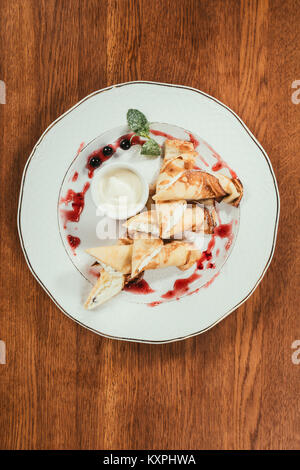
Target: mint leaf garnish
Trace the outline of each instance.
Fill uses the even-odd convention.
[[[150,126],[148,121],[146,117],[143,113],[138,110],[134,109],[129,109],[127,113],[127,119],[129,127],[134,133],[140,136],[147,137],[149,137],[149,132]]]
[[[147,119],[145,115],[140,111],[136,109],[129,109],[127,113],[127,119],[129,127],[134,133],[130,140],[136,135],[148,139],[144,144],[141,149],[141,155],[157,156],[161,155],[161,151],[160,147],[156,141],[150,137],[149,133],[150,131],[150,124]]]
[[[149,140],[145,142],[141,149],[141,154],[144,155],[157,156],[161,155],[161,151],[160,147],[157,142],[153,139],[149,139]]]

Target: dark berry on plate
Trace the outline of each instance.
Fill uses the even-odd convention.
[[[112,155],[113,151],[113,148],[110,146],[105,146],[102,151],[104,156],[108,156],[107,157]]]
[[[124,150],[128,150],[131,146],[131,142],[127,139],[123,139],[120,144],[120,147]]]
[[[95,156],[94,158],[93,156],[89,162],[89,165],[93,168],[98,168],[101,164],[101,159],[99,157]]]

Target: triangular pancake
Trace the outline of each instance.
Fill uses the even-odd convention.
[[[97,259],[99,261],[119,272],[126,274],[130,273],[131,271],[132,245],[114,245],[112,246],[98,247],[87,249],[86,252]]]
[[[105,271],[107,270],[103,269],[100,274],[100,276],[90,293],[84,305],[85,308],[89,310],[93,309],[99,306],[123,290],[125,277],[123,274],[115,272],[116,273]]]

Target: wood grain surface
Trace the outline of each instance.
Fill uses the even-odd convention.
[[[300,77],[299,15],[300,1],[286,0],[0,0],[0,79],[6,83],[6,104],[0,104],[1,232],[1,299],[0,340],[5,341],[7,350],[6,365],[0,365],[0,449],[300,449],[300,366],[292,362],[292,342],[300,339],[299,300],[299,192],[300,106],[292,103],[292,83]],[[138,79],[183,84],[198,88],[220,99],[240,116],[260,141],[269,155],[278,181],[281,198],[281,214],[277,246],[273,261],[263,281],[249,300],[235,312],[207,333],[181,342],[162,345],[153,345],[119,342],[99,337],[74,323],[59,311],[29,272],[19,244],[16,221],[19,188],[24,165],[35,143],[48,125],[86,95],[107,85]]]

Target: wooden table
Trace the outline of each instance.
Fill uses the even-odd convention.
[[[0,448],[8,449],[295,449],[300,447],[300,413],[299,408],[300,366],[292,362],[292,343],[300,338],[299,303],[299,190],[300,106],[292,103],[292,83],[300,77],[299,17],[300,1],[287,0],[59,0],[0,0],[0,79],[6,83],[6,105],[0,104],[1,212],[1,298],[0,340],[5,341],[7,350],[7,365],[0,365]],[[273,261],[263,281],[249,300],[230,316],[205,334],[185,341],[163,345],[134,344],[101,338],[72,322],[57,309],[29,272],[20,248],[16,225],[19,186],[24,165],[36,141],[51,122],[90,92],[109,85],[139,79],[183,84],[198,88],[216,97],[238,113],[260,141],[269,155],[278,180],[281,197],[281,215],[277,247]]]

